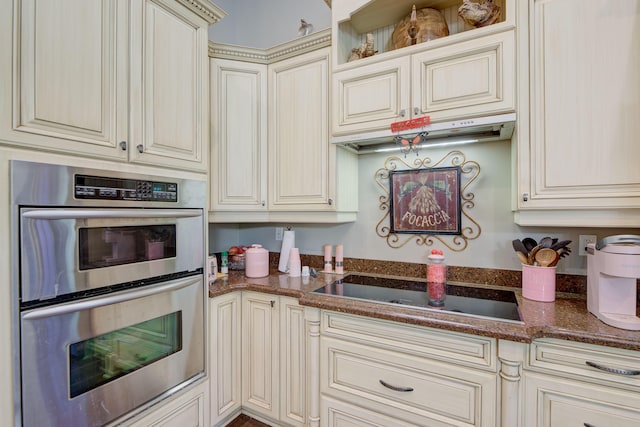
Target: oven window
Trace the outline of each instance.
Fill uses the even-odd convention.
[[[86,270],[173,257],[176,257],[176,225],[152,225],[148,226],[107,227],[97,228],[79,228],[79,270]]]
[[[70,399],[98,387],[179,351],[182,349],[182,313],[178,311],[82,341],[71,344],[69,347]]]

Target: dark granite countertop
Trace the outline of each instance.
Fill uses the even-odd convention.
[[[432,309],[423,309],[357,300],[312,293],[315,289],[329,284],[343,276],[318,272],[318,277],[293,278],[272,269],[270,276],[263,278],[251,279],[244,277],[244,271],[231,271],[228,277],[220,278],[209,285],[209,296],[214,297],[237,290],[247,290],[298,298],[301,305],[399,322],[521,342],[529,342],[537,338],[550,337],[640,351],[640,331],[629,331],[608,326],[588,312],[584,295],[558,292],[554,303],[537,302],[523,298],[520,288],[514,287],[523,322],[503,321],[443,312]],[[467,286],[492,287],[485,285],[455,282]]]

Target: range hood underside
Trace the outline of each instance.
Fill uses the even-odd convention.
[[[420,132],[427,131],[427,136],[417,148],[425,148],[431,146],[451,145],[511,139],[515,125],[516,115],[514,113],[496,116],[492,116],[456,121],[436,123],[423,127],[413,129],[399,135],[411,138]],[[394,142],[397,135],[388,130],[336,137],[332,138],[332,143],[340,145],[360,154],[398,150],[402,147]]]

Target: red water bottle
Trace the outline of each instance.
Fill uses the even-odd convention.
[[[427,267],[427,283],[429,298],[429,305],[436,307],[443,307],[446,293],[446,276],[447,268],[445,262],[445,258],[442,250],[437,249],[433,249],[431,253],[428,257],[430,262]]]

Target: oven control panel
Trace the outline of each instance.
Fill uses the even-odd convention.
[[[75,175],[74,188],[74,194],[76,199],[89,199],[112,200],[135,201],[170,202],[178,202],[178,183],[155,181],[103,177],[86,175]]]

